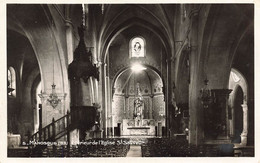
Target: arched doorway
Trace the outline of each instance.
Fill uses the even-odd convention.
[[[112,125],[112,132],[117,136],[163,136],[165,127],[165,105],[163,89],[163,83],[161,78],[155,71],[150,68],[146,67],[141,71],[137,72],[133,68],[128,68],[118,75],[114,81],[113,88],[112,113],[111,117]],[[141,107],[142,113],[140,118],[138,118],[137,103],[137,99],[141,99],[142,102]]]
[[[42,104],[41,99],[39,95],[40,94],[42,93],[41,88],[42,88],[41,86],[41,82],[37,80],[36,79],[35,86],[37,86],[32,88],[33,96],[32,94],[33,99],[32,104],[34,105],[33,107],[34,111],[33,109],[34,119],[34,133],[36,133],[42,126]]]
[[[229,88],[233,90],[230,95],[229,100],[229,105],[230,111],[229,109],[230,130],[230,134],[233,138],[233,142],[236,143],[240,143],[241,145],[245,145],[247,144],[248,124],[248,108],[247,104],[248,98],[248,85],[246,80],[244,76],[237,70],[233,68],[231,70],[229,81]]]

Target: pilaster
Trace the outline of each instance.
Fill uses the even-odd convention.
[[[241,145],[245,145],[245,146],[247,145],[247,141],[248,127],[248,107],[246,103],[245,103],[241,105],[243,110],[243,130],[241,134]]]

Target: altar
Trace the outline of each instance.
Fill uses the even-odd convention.
[[[133,118],[134,119],[123,119],[122,130],[121,129],[122,136],[154,136],[156,135],[155,124],[155,120],[153,119],[144,119],[144,102],[143,97],[141,93],[139,83],[137,83],[137,91],[136,96],[134,101]]]
[[[123,119],[122,132],[122,136],[155,136],[156,134],[155,125],[155,121],[152,119],[139,119],[141,120],[133,119]]]

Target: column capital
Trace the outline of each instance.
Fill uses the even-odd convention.
[[[71,19],[66,19],[65,21],[65,25],[68,27],[73,27],[73,23],[72,23]]]
[[[100,68],[101,66],[105,66],[106,64],[104,62],[96,60],[95,62],[94,60],[94,65],[95,63],[97,67]]]
[[[245,111],[247,114],[248,108],[247,104],[243,104],[241,105],[244,113]]]
[[[243,131],[240,136],[245,137],[247,137],[248,131]]]

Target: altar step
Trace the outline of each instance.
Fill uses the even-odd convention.
[[[216,144],[214,145],[223,144],[232,144],[231,141],[232,140],[226,139],[218,139],[214,140],[204,140],[204,144]]]
[[[136,146],[132,145],[131,144],[130,149],[128,152],[126,157],[142,157],[141,145],[140,147],[140,145]]]

